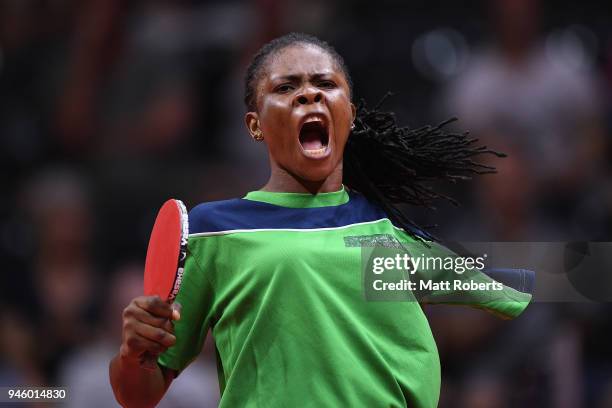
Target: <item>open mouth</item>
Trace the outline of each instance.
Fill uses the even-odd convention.
[[[301,145],[307,156],[314,157],[324,156],[328,149],[329,139],[329,135],[327,125],[324,121],[319,118],[313,117],[313,118],[305,121],[300,128],[299,139]]]

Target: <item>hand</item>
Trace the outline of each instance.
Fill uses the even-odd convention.
[[[144,368],[153,369],[157,367],[156,360],[158,355],[162,353],[169,347],[175,344],[174,327],[172,322],[180,319],[180,307],[178,303],[170,304],[164,301],[158,296],[141,296],[132,300],[123,312],[123,319],[122,342],[119,355],[122,360],[139,365]]]

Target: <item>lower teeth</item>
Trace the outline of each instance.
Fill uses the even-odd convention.
[[[305,150],[308,154],[315,155],[322,154],[326,151],[326,147],[324,147],[319,149]]]

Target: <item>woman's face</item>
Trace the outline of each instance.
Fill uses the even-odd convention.
[[[256,85],[257,105],[257,112],[247,112],[245,120],[251,135],[261,132],[267,145],[273,166],[278,166],[293,176],[304,180],[316,182],[326,180],[335,169],[340,169],[345,146],[355,114],[355,106],[351,103],[349,86],[343,72],[328,53],[317,46],[306,44],[297,44],[285,48],[269,57]]]

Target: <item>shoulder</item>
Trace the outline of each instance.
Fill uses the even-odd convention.
[[[369,200],[362,194],[358,192],[353,191],[349,191],[349,195],[350,199],[348,204],[350,205],[350,210],[356,218],[373,219],[388,218],[387,214],[383,210],[383,209],[376,204]]]
[[[307,229],[331,227],[339,227],[352,224],[372,221],[387,217],[384,211],[369,201],[361,194],[354,192],[349,192],[349,201],[342,205],[331,207],[303,208],[290,208],[242,198],[202,203],[194,207],[189,213],[189,234],[213,234],[222,232],[261,229]]]
[[[189,211],[189,233],[193,234],[220,231],[231,228],[240,223],[240,218],[243,218],[253,211],[253,204],[257,204],[244,199],[235,198],[235,199],[207,202],[198,204]]]
[[[431,242],[432,236],[423,229],[416,225],[408,225],[404,228],[391,216],[382,208],[377,204],[369,200],[360,193],[352,192],[351,195],[351,200],[353,201],[355,209],[363,212],[367,217],[379,219],[387,218],[391,223],[400,233],[405,235],[410,241],[419,240],[426,242]]]

